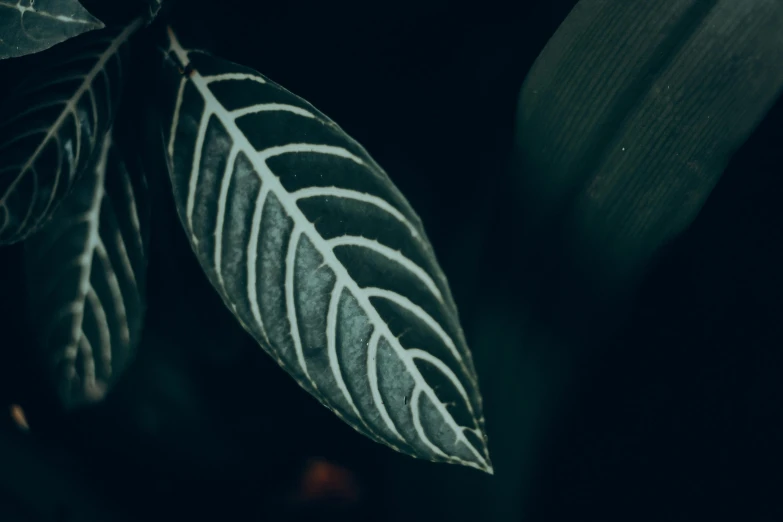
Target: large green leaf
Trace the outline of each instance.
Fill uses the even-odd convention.
[[[449,288],[417,216],[387,176],[360,145],[314,107],[253,70],[181,46],[169,30],[169,52],[165,61],[163,87],[163,127],[174,194],[180,218],[203,269],[223,300],[250,334],[299,384],[361,433],[407,454],[436,461],[458,463],[491,472],[477,378]]]
[[[519,100],[516,150],[522,202],[529,229],[542,229],[557,223],[560,244],[591,279],[621,288],[640,273],[659,247],[684,230],[695,218],[733,153],[746,140],[780,93],[783,83],[783,3],[778,0],[664,0],[656,1],[582,0],[571,12],[539,56],[526,79]]]
[[[94,17],[75,0],[0,0],[0,59],[16,57],[39,52],[85,32],[103,28],[103,23]]]
[[[44,360],[48,366],[63,406],[71,407],[100,400],[125,369],[139,341],[143,316],[147,259],[148,205],[144,175],[137,169],[127,169],[135,163],[124,161],[109,132],[102,141],[92,168],[88,169],[56,212],[51,223],[24,243],[30,317]]]
[[[80,36],[52,50],[47,58],[51,66],[26,78],[4,103],[0,113],[0,245],[23,240],[46,223],[88,163],[93,152],[111,124],[120,96],[128,40],[142,22],[138,20],[123,28],[98,31]]]

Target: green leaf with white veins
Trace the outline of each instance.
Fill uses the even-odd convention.
[[[73,39],[47,52],[51,65],[37,74],[27,77],[4,102],[0,114],[0,245],[14,243],[25,239],[45,225],[88,164],[105,133],[111,125],[118,104],[128,56],[128,40],[143,22],[139,19],[125,27],[92,32]]]
[[[477,378],[448,285],[416,214],[383,171],[359,144],[311,105],[251,69],[200,52],[184,49],[169,29],[169,49],[163,67],[162,97],[163,129],[177,210],[194,250],[211,283],[246,330],[306,390],[362,434],[399,451],[428,460],[461,464],[491,473]]]
[[[84,173],[56,213],[51,223],[24,243],[30,319],[44,360],[48,363],[54,386],[64,407],[69,408],[101,400],[130,362],[140,338],[144,308],[144,290],[146,277],[149,209],[145,176],[133,162],[126,163],[114,142],[113,133],[108,132],[99,146],[93,166]]]
[[[92,15],[76,0],[0,0],[0,59],[11,58],[39,52],[85,32],[103,28],[104,24]]]

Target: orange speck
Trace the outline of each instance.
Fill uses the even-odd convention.
[[[358,501],[359,494],[354,474],[349,470],[331,463],[323,459],[314,459],[309,461],[302,475],[299,496],[301,501],[341,500],[346,502],[353,503]]]
[[[10,413],[11,417],[20,429],[24,431],[29,431],[29,425],[28,425],[24,411],[21,406],[17,404],[10,405]]]

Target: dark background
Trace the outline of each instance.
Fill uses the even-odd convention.
[[[536,304],[525,296],[525,260],[531,247],[521,239],[510,158],[516,98],[528,68],[574,4],[571,0],[538,0],[521,4],[496,0],[464,5],[432,0],[365,3],[338,1],[265,2],[200,0],[179,3],[171,13],[173,24],[190,42],[258,70],[320,108],[367,148],[418,210],[451,285],[481,381],[495,475],[410,459],[363,438],[310,398],[243,333],[204,278],[180,228],[168,196],[156,193],[146,332],[136,362],[104,405],[65,416],[56,414],[29,354],[31,340],[20,308],[19,247],[0,250],[2,275],[0,394],[3,404],[22,403],[33,429],[22,435],[8,418],[0,430],[0,472],[8,520],[13,502],[41,506],[61,520],[76,520],[86,504],[102,505],[112,519],[149,520],[436,520],[543,521],[568,520],[782,520],[780,446],[783,441],[783,209],[781,205],[783,106],[780,100],[734,159],[691,229],[662,252],[609,338],[582,337],[574,324],[536,321]],[[351,472],[359,502],[320,502],[302,497],[301,480],[312,458],[322,458]]]

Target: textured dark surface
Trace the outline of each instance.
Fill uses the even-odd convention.
[[[783,69],[770,65],[783,62],[783,4],[777,0],[668,0],[654,3],[605,0],[584,0],[574,8],[539,56],[526,78],[519,101],[515,153],[523,208],[532,229],[558,220],[563,248],[599,292],[613,293],[635,281],[657,250],[685,230],[698,213],[734,153],[768,111],[783,88]]]
[[[0,4],[0,59],[17,57],[46,50],[52,46],[85,32],[100,29],[105,25],[88,11],[76,0],[2,0]]]

